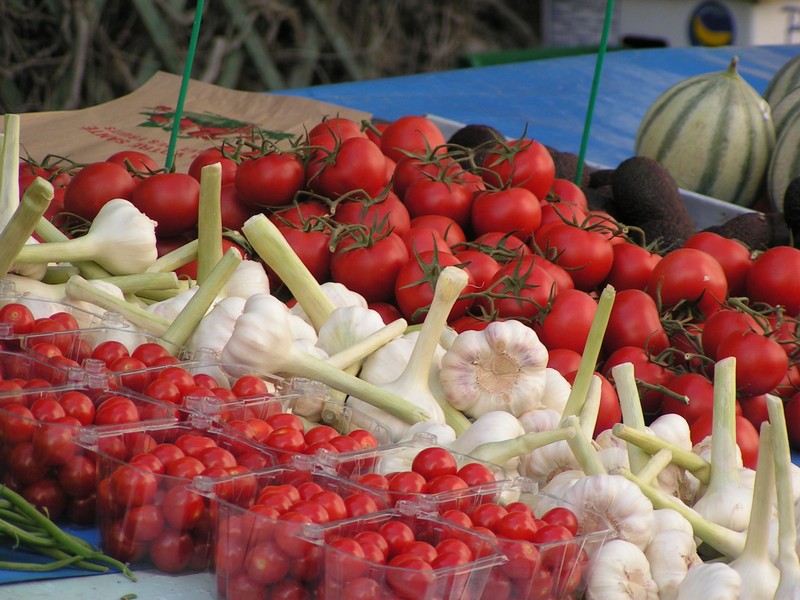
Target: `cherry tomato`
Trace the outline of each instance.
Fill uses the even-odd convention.
[[[548,524],[553,525],[561,525],[571,532],[572,536],[577,535],[579,526],[577,517],[573,511],[565,507],[556,507],[550,509],[543,514],[542,513],[541,519]]]
[[[32,332],[35,324],[35,319],[33,314],[29,308],[22,304],[11,302],[0,308],[0,323],[7,323],[11,324],[11,332],[15,335],[22,335]]]
[[[188,566],[194,552],[194,543],[190,534],[166,528],[159,536],[150,543],[149,554],[154,566],[161,571],[172,574],[184,571]]]
[[[436,447],[428,447],[420,451],[414,458],[412,462],[412,470],[421,475],[428,481],[436,477],[443,475],[455,475],[458,470],[457,462],[452,454],[444,448]]]
[[[347,583],[359,577],[366,571],[367,567],[364,550],[356,539],[345,537],[339,537],[329,541],[327,545],[334,550],[328,557],[326,561],[326,573],[330,575],[335,581],[342,583]]]
[[[58,470],[58,481],[65,493],[74,498],[86,498],[95,492],[96,486],[96,469],[95,460],[83,454],[76,454],[69,458]]]

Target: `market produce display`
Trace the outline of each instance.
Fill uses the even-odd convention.
[[[260,134],[228,140],[198,155],[187,172],[165,172],[149,156],[131,151],[91,164],[73,164],[63,157],[20,157],[18,120],[6,114],[0,184],[2,211],[0,326],[0,465],[3,489],[48,533],[60,522],[97,524],[99,549],[70,541],[74,556],[54,555],[53,569],[94,559],[116,568],[152,568],[172,574],[212,570],[217,598],[654,598],[697,598],[706,585],[738,598],[788,598],[800,585],[791,448],[800,449],[798,339],[800,252],[794,245],[790,195],[768,214],[754,212],[699,232],[682,202],[677,169],[648,156],[633,156],[614,168],[585,173],[573,154],[546,147],[527,134],[510,139],[475,123],[448,137],[431,119],[411,114],[390,122],[358,122],[332,115],[295,139],[276,141]],[[731,72],[687,86],[744,86]],[[793,126],[789,116],[776,145]]]

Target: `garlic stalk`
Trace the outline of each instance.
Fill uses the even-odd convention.
[[[672,458],[672,453],[668,450],[662,449],[652,456],[644,466],[638,471],[637,476],[647,483],[653,483],[653,481],[658,479],[659,476],[665,468],[671,464]]]
[[[435,284],[433,300],[424,321],[411,356],[401,375],[393,381],[379,385],[384,389],[401,397],[410,399],[420,407],[431,421],[445,422],[445,413],[437,400],[432,393],[428,382],[434,356],[439,340],[441,331],[446,324],[450,310],[468,281],[468,274],[462,269],[452,266],[443,268]],[[347,403],[362,411],[372,415],[384,423],[392,434],[392,439],[396,440],[401,438],[408,424],[393,418],[388,418],[373,407],[368,406],[357,395],[348,398]],[[448,424],[453,425],[448,419]]]
[[[254,368],[257,372],[282,373],[317,380],[335,389],[355,396],[409,424],[430,419],[430,415],[412,401],[361,380],[321,360],[298,351],[293,343],[289,310],[284,303],[271,295],[255,294],[246,301],[243,313],[237,320],[231,336],[222,351],[222,361],[232,363],[239,363]]]
[[[796,548],[797,530],[794,509],[793,491],[790,486],[792,465],[783,402],[779,397],[768,394],[766,400],[772,432],[771,436],[777,486],[778,526],[778,551],[777,564],[780,574],[779,584],[774,596],[775,600],[797,600],[800,596],[800,563]]]
[[[736,398],[735,379],[736,357],[727,357],[717,362],[714,371],[713,417],[711,441],[711,469],[708,487],[700,498],[694,504],[693,509],[709,520],[736,531],[743,531],[747,528],[752,502],[752,491],[741,483],[736,459],[738,447],[736,440]]]
[[[654,508],[651,502],[634,483],[619,475],[588,475],[578,480],[563,492],[563,499],[575,507],[580,525],[580,532],[585,533],[604,530],[610,527],[615,531],[618,538],[629,542],[643,550],[649,544],[653,534],[654,516]]]
[[[653,579],[658,585],[658,600],[675,600],[678,595],[678,588],[690,569],[701,564],[702,560],[698,557],[696,543],[691,531],[674,529],[661,531],[655,534],[645,550],[645,555],[649,562]]]
[[[562,413],[562,420],[571,415],[579,415],[588,392],[592,377],[594,375],[597,363],[610,314],[615,298],[616,293],[612,285],[606,285],[600,295],[597,308],[588,334],[586,343],[572,387],[570,395]]]
[[[454,339],[451,348],[444,353],[439,378],[446,397],[451,405],[468,416],[474,418],[492,410],[505,410],[516,416],[540,406],[546,383],[547,350],[531,327],[516,320],[491,322],[485,329],[464,331]]]
[[[596,374],[591,379],[589,388],[581,411],[579,417],[580,426],[585,436],[591,440],[594,434],[601,404],[602,384],[600,379]]]
[[[42,241],[48,243],[65,242],[71,239],[47,219],[41,218],[38,222],[35,228],[35,232]],[[72,265],[79,270],[80,275],[88,279],[97,279],[110,277],[111,275],[108,271],[93,261],[72,261]],[[46,265],[34,265],[32,266],[46,268]]]
[[[518,438],[526,433],[518,419],[506,411],[490,411],[480,416],[462,433],[448,447],[452,450],[465,455],[469,455],[477,448],[483,444],[488,443],[500,442]],[[514,455],[510,461],[511,464],[501,464],[507,471],[513,471],[517,469],[519,462],[519,455]]]
[[[204,166],[201,170],[200,181],[197,229],[198,231],[197,278],[197,284],[203,284],[206,278],[217,263],[223,257],[221,206],[220,198],[221,194],[221,163],[215,163]]]
[[[69,279],[65,287],[65,294],[70,300],[86,302],[100,307],[105,310],[119,314],[132,324],[144,331],[160,337],[164,334],[172,321],[153,314],[146,310],[128,302],[111,293],[102,290],[77,274]]]
[[[92,260],[112,274],[121,275],[142,272],[157,259],[155,223],[126,199],[113,199],[102,206],[85,235],[62,242],[28,245],[22,248],[17,258],[20,263],[70,262]]]
[[[4,117],[4,131],[0,138],[2,151],[0,159],[0,227],[5,227],[15,211],[19,202],[19,162],[20,150],[19,146],[20,132],[20,115],[7,113]]]
[[[485,442],[472,450],[470,456],[488,462],[502,466],[508,471],[515,470],[506,467],[510,461],[541,447],[565,440],[569,440],[576,435],[576,428],[572,426],[565,426],[554,430],[535,433],[526,433],[515,438],[498,441]]]
[[[328,356],[326,362],[340,369],[345,369],[350,366],[359,364],[379,351],[387,345],[398,339],[407,328],[407,321],[401,318],[384,325],[372,333],[356,341],[350,346]]]
[[[690,523],[696,536],[721,553],[729,557],[734,558],[740,555],[744,548],[745,534],[741,532],[729,529],[707,519],[675,497],[665,493],[657,487],[646,483],[629,471],[623,471],[619,474],[637,485],[642,492],[652,503],[656,509],[670,508],[676,511]]]
[[[672,453],[674,463],[688,470],[702,482],[706,483],[710,480],[711,467],[710,462],[695,453],[684,449],[671,443],[651,433],[639,431],[619,422],[612,427],[612,432],[615,437],[624,440],[630,444],[634,444],[650,453],[654,454],[663,449],[668,450]]]
[[[566,441],[585,474],[589,475],[600,476],[607,473],[599,457],[597,452],[591,444],[591,439],[585,433],[580,425],[579,416],[572,415],[562,420],[563,426],[571,426],[577,428],[576,435]]]
[[[541,488],[545,486],[561,472],[577,470],[581,467],[566,441],[560,441],[537,448],[520,457],[519,471],[522,476],[532,479]],[[561,415],[554,410],[546,409],[537,409],[525,413],[519,418],[520,422],[527,433],[556,430],[560,424]]]
[[[645,422],[637,385],[635,378],[633,364],[629,362],[613,366],[611,371],[618,394],[622,415],[622,422],[634,429],[641,431],[645,431]],[[632,444],[628,444],[627,447],[631,469],[636,473],[640,472],[650,458],[645,451]]]
[[[611,539],[605,543],[595,555],[588,575],[585,596],[586,600],[659,600],[658,587],[652,576],[649,562],[641,548],[623,539]]]
[[[320,289],[320,285],[308,269],[302,262],[275,225],[261,212],[249,218],[242,226],[242,232],[253,247],[255,251],[276,274],[289,290],[308,316],[317,332],[325,322],[334,308],[334,304]]]
[[[145,269],[145,272],[151,273],[158,272],[171,272],[191,262],[197,258],[198,254],[199,243],[198,239],[194,239],[179,247],[159,257]]]
[[[751,600],[772,600],[777,589],[780,575],[777,567],[769,559],[769,536],[775,486],[775,477],[770,426],[766,421],[760,427],[759,449],[752,503],[752,508],[747,529],[747,534],[744,551],[735,559],[728,564],[742,576],[742,587],[740,595]]]
[[[742,583],[740,575],[726,564],[717,562],[701,564],[690,569],[678,589],[677,600],[741,600],[740,592]]]
[[[217,298],[217,296],[241,261],[240,255],[235,249],[231,248],[225,254],[213,267],[206,276],[204,283],[198,286],[196,292],[185,306],[175,318],[161,337],[168,342],[180,346],[184,345],[192,334],[203,317]]]
[[[52,184],[38,176],[26,190],[16,209],[5,224],[0,235],[0,280],[6,275],[22,249],[33,232],[36,224],[49,205],[54,195],[54,190]]]
[[[319,290],[330,302],[334,308],[338,307],[355,306],[364,308],[368,308],[368,304],[365,298],[360,294],[348,288],[344,285],[340,283],[332,281],[327,281],[319,284]],[[290,309],[293,314],[310,323],[312,322],[300,303],[296,302]]]

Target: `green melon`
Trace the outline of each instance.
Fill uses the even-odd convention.
[[[771,78],[763,95],[764,99],[773,107],[800,84],[800,54],[785,62]]]
[[[786,124],[796,115],[800,113],[800,87],[796,87],[780,100],[777,104],[771,105],[772,116],[777,140]]]
[[[681,188],[743,206],[752,206],[762,188],[775,139],[775,134],[769,105],[737,71],[738,60],[735,56],[729,68],[725,71],[697,75],[680,81],[665,91],[648,109],[639,127],[635,141],[636,154],[654,159],[668,169]]]
[[[800,113],[797,113],[784,124],[776,142],[769,166],[767,177],[767,185],[770,202],[776,211],[782,213],[785,193],[792,180],[800,175]]]

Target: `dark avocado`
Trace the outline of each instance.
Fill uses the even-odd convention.
[[[450,149],[454,158],[465,168],[471,168],[468,150],[472,150],[475,165],[480,165],[487,150],[499,141],[505,141],[504,136],[496,129],[488,125],[476,124],[468,124],[453,133],[446,143],[455,147]]]

